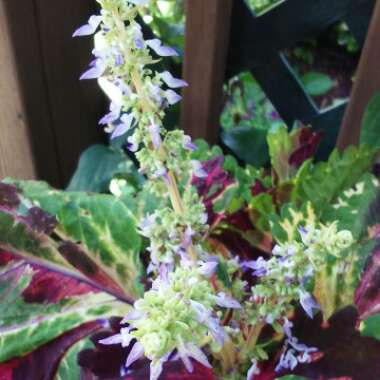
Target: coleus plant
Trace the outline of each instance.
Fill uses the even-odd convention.
[[[73,182],[70,191],[57,191],[42,183],[7,180],[0,185],[0,379],[190,379],[258,380],[269,379],[376,379],[380,377],[379,307],[377,238],[379,229],[376,218],[376,196],[379,184],[373,170],[379,149],[369,146],[351,147],[343,153],[333,152],[328,162],[315,163],[313,157],[321,136],[308,128],[299,127],[289,133],[283,125],[268,134],[268,143],[271,159],[271,170],[242,167],[231,157],[224,158],[219,149],[195,144],[181,131],[165,131],[162,122],[166,109],[181,99],[174,90],[188,84],[166,72],[155,72],[154,65],[159,58],[176,55],[176,50],[155,39],[145,39],[135,16],[150,0],[98,0],[102,11],[75,32],[75,36],[91,35],[99,29],[94,60],[81,79],[99,79],[111,92],[110,112],[99,121],[112,138],[125,136],[128,146],[139,162],[139,173],[131,174],[131,165],[124,166],[126,177],[111,181],[112,195],[76,191]]]

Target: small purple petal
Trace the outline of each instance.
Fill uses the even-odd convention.
[[[301,289],[297,292],[299,292],[300,300],[301,305],[307,314],[310,318],[313,318],[313,309],[317,309],[320,310],[320,307],[311,295],[307,292]]]
[[[160,134],[160,126],[153,123],[148,127],[148,130],[150,134],[153,146],[155,149],[159,149],[162,143],[161,137]]]
[[[166,91],[165,92],[165,96],[168,101],[169,104],[172,105],[173,105],[181,101],[182,97],[174,91],[172,90],[168,90]]]
[[[198,270],[199,273],[204,276],[208,277],[212,276],[215,272],[217,268],[218,264],[218,262],[204,262],[206,263],[202,263]]]
[[[202,166],[202,165],[199,161],[195,160],[193,160],[191,161],[193,168],[194,172],[194,176],[198,178],[204,178],[208,177],[208,174]]]
[[[138,37],[137,36],[134,40],[136,48],[139,49],[143,49],[144,47],[144,40],[142,38]]]
[[[134,137],[135,136],[129,136],[127,140],[128,142],[128,149],[132,152],[136,152],[138,149],[138,145],[135,140]]]
[[[183,147],[188,150],[191,151],[196,151],[198,149],[197,147],[192,141],[191,137],[187,135],[185,135],[183,139]]]
[[[220,292],[216,297],[216,302],[219,306],[227,308],[236,309],[237,309],[241,308],[241,304],[237,301],[231,297],[226,294],[222,292]]]
[[[101,77],[104,73],[106,69],[106,67],[100,59],[97,59],[93,67],[92,67],[85,72],[80,76],[80,80],[84,80],[97,79]]]
[[[131,114],[124,114],[121,119],[122,121],[122,123],[118,124],[113,132],[111,136],[111,139],[114,139],[123,135],[130,129],[133,119],[133,115]]]
[[[247,373],[247,380],[254,380],[255,376],[256,375],[260,374],[260,369],[259,369],[257,364],[257,360],[252,360],[252,365],[249,369]]]
[[[167,85],[168,86],[172,88],[178,88],[187,87],[188,85],[189,84],[185,81],[181,79],[174,78],[170,72],[168,71],[166,71],[160,74],[160,75],[162,79]]]
[[[162,45],[162,42],[158,39],[153,39],[145,41],[147,42],[145,43],[160,56],[166,57],[173,56],[177,56],[179,55],[176,50],[168,46]]]
[[[84,25],[79,28],[74,32],[73,37],[86,36],[94,34],[97,29],[104,18],[102,16],[98,16],[92,15],[94,16],[91,16],[87,24]]]
[[[133,345],[133,347],[128,356],[126,362],[126,366],[127,368],[131,366],[134,362],[138,360],[144,356],[144,348],[141,343],[137,342]]]

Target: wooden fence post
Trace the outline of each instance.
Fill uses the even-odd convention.
[[[7,60],[11,75],[1,72],[2,84],[0,88],[0,121],[1,145],[12,147],[0,155],[0,176],[32,177],[36,176],[58,186],[63,186],[74,170],[81,151],[98,137],[100,133],[97,122],[104,109],[104,99],[95,82],[91,83],[80,83],[78,79],[90,60],[92,45],[91,39],[73,40],[71,36],[76,27],[86,22],[88,18],[95,10],[93,0],[16,0],[0,1],[0,43],[1,59]],[[11,137],[9,132],[17,128],[22,136],[18,138],[18,143],[11,145]],[[10,96],[9,91],[16,100],[10,108],[5,100]],[[26,167],[19,169],[22,162]],[[14,126],[15,119],[19,123]]]
[[[183,93],[184,99],[182,104],[181,125],[186,132],[194,138],[205,138],[211,143],[217,142],[219,134],[219,117],[222,105],[223,85],[225,77],[227,56],[229,44],[230,25],[233,0],[187,0],[186,7],[186,29],[185,52],[183,74],[184,79],[189,83],[189,88],[184,89]]]
[[[377,1],[367,37],[362,54],[355,80],[355,82],[350,101],[344,117],[339,136],[337,145],[338,149],[342,150],[346,147],[352,144],[357,145],[359,142],[361,126],[364,113],[367,106],[373,95],[380,90],[380,72],[379,68],[380,56],[380,1]]]

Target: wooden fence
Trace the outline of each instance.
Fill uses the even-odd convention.
[[[71,36],[76,27],[86,22],[90,14],[94,12],[94,0],[0,0],[0,177],[9,176],[21,178],[42,178],[57,186],[62,186],[67,180],[74,170],[80,153],[87,146],[101,137],[100,131],[97,127],[97,122],[104,109],[104,99],[95,82],[79,82],[78,78],[89,62],[92,43],[90,39],[73,40]]]

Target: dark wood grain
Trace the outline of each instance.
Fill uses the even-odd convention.
[[[181,127],[194,138],[205,138],[210,142],[217,142],[219,133],[219,116],[222,105],[222,88],[225,77],[226,59],[228,50],[229,28],[233,0],[188,0],[186,6],[186,38],[183,77],[191,86],[183,91],[184,100],[182,105],[181,120]]]
[[[380,90],[380,72],[379,68],[380,56],[380,2],[377,1],[370,27],[359,65],[358,71],[355,79],[355,83],[349,105],[345,114],[341,128],[337,145],[339,149],[343,149],[349,145],[359,143],[360,132],[362,120],[365,109],[373,95]],[[380,134],[380,125],[379,132]]]
[[[10,80],[17,89],[20,100],[19,115],[24,121],[29,140],[26,144],[33,153],[32,157],[26,155],[26,150],[24,146],[15,147],[13,156],[8,154],[7,160],[18,160],[25,154],[23,161],[30,162],[35,169],[31,176],[36,176],[58,186],[63,186],[74,170],[80,153],[85,147],[99,138],[98,119],[104,109],[104,100],[95,83],[79,83],[78,78],[90,59],[90,54],[92,43],[91,39],[83,40],[73,40],[71,36],[76,27],[86,22],[88,18],[94,11],[94,2],[90,0],[52,0],[48,1],[40,0],[2,0],[1,5],[3,10],[0,22],[6,26],[10,41],[5,54],[13,59],[15,74]],[[11,168],[4,168],[0,175],[24,176],[23,172],[17,173]],[[9,113],[7,119],[2,118],[1,125],[2,129],[13,123],[14,115]],[[5,87],[1,87],[0,98],[7,96]],[[7,105],[0,101],[0,111]]]

